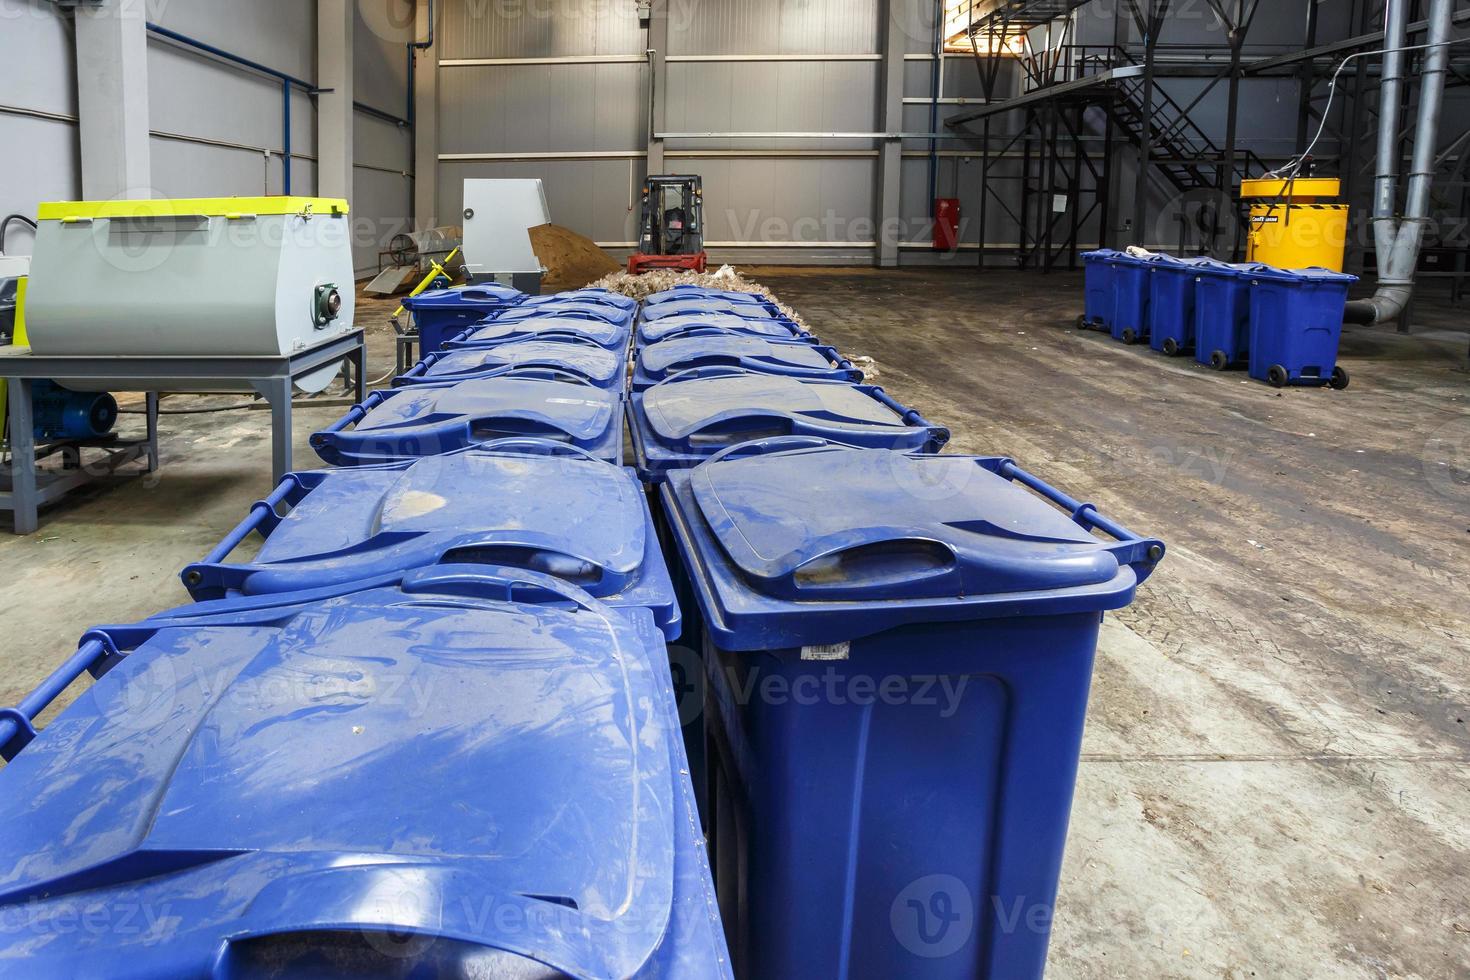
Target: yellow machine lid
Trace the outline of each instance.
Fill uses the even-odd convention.
[[[245,197],[49,202],[39,204],[38,220],[66,221],[82,219],[193,216],[289,215],[307,212],[323,215],[346,215],[350,209],[347,200],[294,196]]]
[[[1338,178],[1322,178],[1298,178],[1291,180],[1276,178],[1242,180],[1240,193],[1242,198],[1316,198],[1337,196],[1340,192],[1340,182]]]

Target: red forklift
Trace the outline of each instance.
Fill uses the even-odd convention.
[[[656,269],[674,269],[699,272],[705,272],[707,259],[703,244],[702,195],[701,177],[694,175],[649,175],[643,187],[638,251],[628,258],[628,273],[635,275]]]

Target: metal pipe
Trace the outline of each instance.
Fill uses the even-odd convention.
[[[283,80],[282,85],[283,103],[282,193],[289,197],[292,192],[291,122],[291,83]]]
[[[1373,225],[1377,253],[1378,287],[1371,299],[1349,303],[1344,317],[1351,322],[1372,323],[1395,319],[1404,312],[1412,294],[1418,257],[1429,218],[1429,195],[1432,182],[1447,65],[1454,0],[1433,0],[1429,16],[1428,46],[1424,56],[1409,185],[1402,220],[1394,219],[1398,154],[1398,107],[1403,75],[1403,51],[1386,51],[1380,113],[1378,176],[1375,186]],[[1405,0],[1390,0],[1387,34],[1390,48],[1404,48]]]

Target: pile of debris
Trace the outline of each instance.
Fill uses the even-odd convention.
[[[680,285],[688,284],[734,291],[766,294],[776,304],[782,313],[799,325],[806,327],[805,321],[795,310],[783,303],[775,293],[756,282],[742,276],[731,266],[723,265],[715,271],[702,273],[678,270],[656,270],[637,275],[631,275],[625,272],[617,272],[605,276],[589,285],[621,293],[640,301],[649,295]]]
[[[599,247],[590,239],[562,226],[549,223],[528,228],[533,251],[545,270],[543,278],[543,292],[552,292],[580,288],[595,280],[614,272],[619,268],[619,263]]]

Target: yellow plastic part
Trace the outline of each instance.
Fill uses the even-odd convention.
[[[1290,204],[1282,203],[1252,205],[1246,259],[1250,262],[1261,262],[1281,269],[1296,270],[1315,267],[1342,272],[1348,225],[1348,206],[1343,204]]]
[[[452,261],[459,251],[459,247],[455,247],[444,259],[442,265],[438,262],[432,262],[430,271],[426,275],[406,296],[410,297],[417,296],[428,288],[435,278],[441,275],[445,275],[445,267]],[[401,304],[395,311],[392,316],[395,320],[405,312],[405,307]]]
[[[38,220],[68,223],[99,218],[202,216],[236,218],[248,215],[289,215],[307,212],[325,216],[341,216],[349,213],[349,203],[344,199],[337,199],[289,196],[254,197],[48,202],[38,205]]]
[[[1289,180],[1276,178],[1247,179],[1241,182],[1241,197],[1245,199],[1288,199],[1295,203],[1314,203],[1326,198],[1336,198],[1340,193],[1340,181],[1336,178],[1298,178]]]

